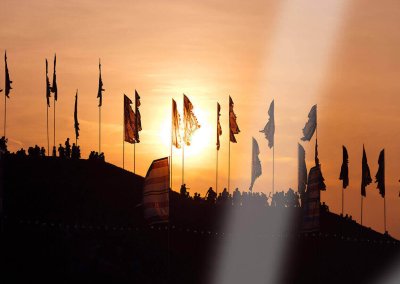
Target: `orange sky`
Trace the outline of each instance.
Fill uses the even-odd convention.
[[[266,122],[269,103],[274,97],[276,118],[275,181],[277,191],[297,187],[297,144],[312,104],[318,104],[320,158],[328,190],[321,195],[335,213],[340,211],[341,184],[338,178],[341,162],[341,144],[348,146],[350,160],[350,187],[346,192],[345,211],[359,220],[360,178],[362,144],[365,144],[372,176],[376,174],[378,154],[381,148],[386,148],[387,170],[387,198],[388,230],[400,238],[400,210],[398,161],[400,156],[397,143],[400,139],[398,116],[400,112],[400,82],[397,77],[400,72],[400,35],[397,30],[400,16],[400,3],[396,1],[310,1],[195,1],[17,1],[3,0],[0,15],[0,50],[7,49],[13,89],[8,103],[7,134],[11,151],[37,144],[46,146],[45,57],[51,61],[57,51],[58,64],[57,143],[63,143],[66,137],[74,138],[73,115],[75,89],[79,89],[79,118],[81,129],[80,143],[84,157],[98,148],[98,110],[97,106],[98,58],[102,59],[105,92],[102,111],[102,146],[108,162],[122,166],[122,112],[123,92],[132,97],[135,87],[142,97],[142,123],[141,142],[137,147],[137,173],[144,175],[152,159],[169,155],[169,135],[171,98],[175,98],[181,108],[183,92],[191,99],[202,127],[193,139],[193,146],[185,151],[185,180],[192,194],[197,191],[203,194],[209,186],[215,186],[215,136],[216,102],[221,102],[223,135],[219,161],[219,188],[227,186],[228,138],[227,124],[228,96],[232,95],[241,133],[237,136],[238,144],[232,146],[231,187],[247,190],[250,182],[251,136],[255,137],[260,145],[263,174],[255,183],[254,191],[270,192],[272,155],[260,130]],[[382,201],[374,184],[367,188],[364,223],[378,230],[383,231]],[[181,183],[181,151],[174,150],[173,159],[174,188]],[[126,144],[126,164],[128,169],[133,170],[133,146]],[[313,143],[304,143],[311,167]],[[53,101],[51,101],[50,130],[52,126]],[[0,76],[0,86],[4,86],[4,76]]]

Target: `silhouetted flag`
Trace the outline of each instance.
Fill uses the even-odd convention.
[[[4,59],[5,61],[5,96],[9,98],[10,91],[12,88],[11,83],[13,82],[10,79],[8,67],[7,60],[7,56],[5,51]]]
[[[222,134],[222,130],[220,122],[220,118],[221,114],[220,115],[221,108],[219,103],[217,103],[217,144],[216,142],[217,150],[221,149],[220,148],[220,137]]]
[[[46,94],[47,106],[50,107],[51,88],[51,87],[48,75],[48,62],[46,58]]]
[[[235,134],[239,134],[240,132],[240,130],[237,123],[237,118],[234,112],[233,107],[234,109],[234,105],[233,101],[229,95],[229,120],[230,138],[230,142],[237,143],[235,136]]]
[[[342,180],[343,182],[343,188],[346,188],[349,184],[348,166],[348,154],[347,150],[345,146],[342,146],[343,150],[343,159],[340,174],[339,180]]]
[[[173,145],[178,149],[182,148],[181,147],[180,125],[180,116],[177,109],[176,101],[173,98],[172,100],[172,138],[171,136],[172,141],[172,145]]]
[[[79,137],[79,133],[80,127],[79,129],[78,114],[78,89],[76,92],[75,100],[74,117],[74,125],[76,137],[77,140]]]
[[[249,190],[251,192],[255,181],[262,173],[261,163],[259,157],[258,158],[259,153],[260,153],[258,144],[254,137],[252,139],[252,158],[251,177],[251,184]]]
[[[105,92],[105,89],[103,89],[103,85],[101,71],[101,63],[99,59],[99,78],[98,91],[97,98],[99,98],[99,105],[97,106],[101,107],[102,105],[102,94],[104,90]]]
[[[385,154],[384,150],[385,149],[381,150],[379,157],[378,162],[379,167],[375,177],[376,179],[377,187],[379,190],[380,195],[383,197],[385,197]]]
[[[135,137],[135,132],[136,134],[135,127],[135,114],[133,111],[131,106],[132,102],[124,93],[124,140],[127,142],[132,144],[136,142]]]
[[[362,171],[361,190],[361,195],[365,197],[366,196],[366,192],[365,190],[366,186],[370,184],[372,181],[371,175],[370,174],[370,170],[368,165],[367,158],[364,146],[363,144],[363,148],[362,167]]]
[[[305,151],[302,145],[298,143],[298,194],[299,192],[300,196],[304,196],[305,190],[306,190],[307,180],[307,170],[305,158]]]
[[[316,138],[315,149],[315,166],[319,166],[320,165],[319,161],[318,152],[318,143]]]
[[[141,120],[141,115],[139,109],[140,104],[141,106],[140,97],[137,91],[135,89],[135,140],[136,142],[134,143],[140,143],[139,135],[139,131],[143,130],[142,129]]]
[[[303,141],[310,141],[316,129],[317,125],[317,105],[314,105],[311,109],[308,115],[309,120],[308,120],[303,129],[303,138],[300,139]]]
[[[54,59],[54,63],[53,78],[51,90],[52,93],[54,93],[54,98],[57,102],[58,95],[58,91],[56,79],[56,55],[55,53]]]
[[[265,134],[265,138],[268,140],[268,144],[269,148],[272,148],[274,145],[274,136],[275,130],[274,111],[274,99],[271,103],[268,111],[269,119],[263,130],[259,131]]]
[[[189,146],[191,141],[191,138],[193,134],[200,126],[196,117],[193,112],[193,106],[192,104],[185,94],[184,95],[184,140],[185,144]]]
[[[326,189],[321,171],[319,165],[311,168],[308,176],[307,189],[305,199],[305,204],[302,206],[304,211],[303,217],[302,228],[303,231],[314,231],[319,229],[320,223],[320,191]]]
[[[169,187],[170,181],[169,164],[168,157],[153,161],[146,175],[144,184],[143,193],[143,199],[144,217],[149,224],[159,223],[168,222],[169,218]]]

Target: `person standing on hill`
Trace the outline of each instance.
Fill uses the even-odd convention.
[[[71,147],[69,142],[69,138],[68,137],[65,143],[65,154],[66,158],[70,158],[71,156]]]

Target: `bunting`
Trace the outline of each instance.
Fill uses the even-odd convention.
[[[220,122],[220,118],[221,114],[220,115],[221,108],[219,103],[217,103],[217,143],[216,141],[217,150],[221,149],[220,148],[220,137],[222,134],[222,130]]]
[[[320,191],[325,189],[324,179],[319,166],[315,166],[310,169],[308,177],[307,188],[305,199],[305,204],[301,207],[303,207],[303,212],[302,231],[314,231],[319,230],[320,226]]]
[[[6,51],[4,56],[5,66],[5,95],[8,99],[9,97],[9,95],[12,88],[11,83],[13,82],[10,79],[8,67],[7,60],[7,56]]]
[[[268,147],[271,148],[274,146],[274,137],[275,129],[274,110],[274,99],[271,103],[268,111],[269,119],[263,130],[260,131],[260,132],[265,134],[265,137],[268,141]]]
[[[124,93],[124,140],[129,143],[134,144],[132,143],[136,143],[135,136],[136,131],[135,128],[136,122],[135,124],[136,118],[135,114],[133,111],[131,106],[132,102]]]
[[[193,134],[200,126],[196,117],[193,112],[193,106],[192,104],[185,94],[183,95],[184,99],[184,143],[188,146],[190,146],[191,140]]]
[[[103,85],[101,71],[101,63],[99,58],[99,76],[98,91],[97,98],[99,98],[99,105],[97,106],[101,107],[102,105],[102,99],[103,93],[105,90],[104,88],[103,90]]]
[[[232,99],[229,95],[229,120],[230,138],[230,142],[237,143],[235,136],[235,134],[239,134],[240,132],[240,130],[237,123],[237,117],[234,112],[234,104]]]
[[[372,181],[371,175],[370,174],[370,170],[368,165],[367,158],[364,146],[363,144],[363,148],[362,167],[362,171],[361,190],[361,195],[365,197],[366,197],[366,189],[365,191],[366,186],[370,184]]]
[[[381,150],[378,161],[378,166],[379,164],[378,170],[375,177],[376,179],[377,187],[379,190],[380,195],[384,198],[385,196],[385,149]]]
[[[339,180],[342,180],[343,184],[343,188],[345,188],[349,185],[348,160],[348,154],[347,150],[345,146],[342,146],[343,152],[343,159],[340,174]]]
[[[172,138],[171,136],[172,141],[172,145],[179,149],[181,148],[181,144],[180,125],[180,116],[177,109],[177,105],[175,100],[173,98],[172,100]]]
[[[146,175],[144,183],[143,194],[143,198],[144,218],[149,224],[162,223],[168,222],[169,218],[169,193],[170,189],[169,187],[170,181],[169,162],[167,157],[157,160],[153,161]]]
[[[252,191],[253,186],[255,181],[262,173],[261,163],[259,157],[260,152],[259,150],[259,146],[255,138],[253,136],[252,141],[252,157],[251,176],[251,182],[250,186],[249,191]]]
[[[310,141],[316,129],[317,125],[317,105],[314,105],[311,109],[308,115],[308,120],[303,129],[303,137],[300,139],[303,141]]]

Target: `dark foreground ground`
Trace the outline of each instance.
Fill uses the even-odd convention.
[[[304,234],[299,231],[301,216],[299,209],[252,206],[235,207],[228,204],[215,205],[180,198],[177,193],[171,192],[171,225],[149,227],[144,223],[140,204],[143,178],[106,163],[84,160],[32,159],[11,157],[6,160],[3,173],[4,213],[0,243],[0,283],[208,283],[213,282],[221,250],[227,243],[233,243],[233,249],[243,249],[234,246],[250,246],[253,251],[248,255],[244,254],[241,265],[232,269],[240,275],[245,274],[261,260],[273,257],[274,250],[264,250],[270,243],[283,243],[279,265],[280,271],[273,281],[266,279],[265,283],[370,283],[379,282],[379,276],[392,268],[399,255],[400,246],[398,241],[328,212],[321,212],[321,232]],[[288,216],[288,226],[282,226],[277,222],[283,215]],[[228,226],[231,216],[240,216],[234,226]],[[231,241],[243,238],[244,243]],[[247,283],[253,283],[249,277]]]

